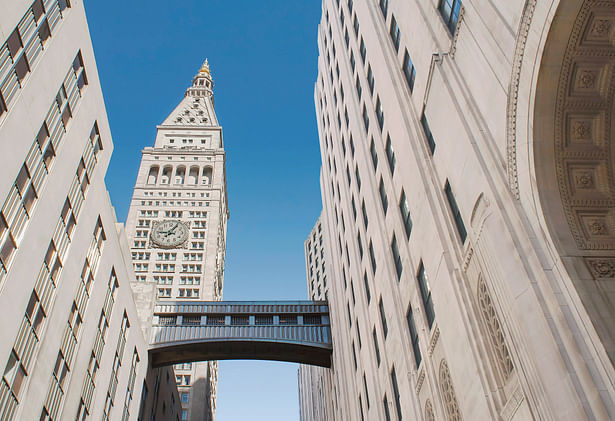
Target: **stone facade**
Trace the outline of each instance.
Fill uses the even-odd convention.
[[[324,0],[318,38],[319,56],[315,97],[322,161],[323,232],[329,248],[326,255],[334,347],[331,391],[332,413],[329,419],[351,420],[401,419],[606,420],[615,418],[614,247],[612,153],[610,146],[615,78],[612,49],[615,38],[615,2],[592,0],[571,0],[487,2],[464,0],[431,0],[427,2]]]
[[[61,0],[18,0],[4,3],[0,15],[0,159],[3,175],[0,180],[0,195],[3,204],[0,213],[0,306],[2,310],[0,361],[4,368],[0,386],[0,420],[136,419],[145,407],[152,408],[153,394],[142,396],[142,389],[154,372],[148,369],[148,343],[143,334],[130,287],[134,275],[123,230],[118,224],[103,181],[113,146],[82,1]],[[173,386],[157,399],[168,406],[165,416],[175,419],[179,412],[169,404],[180,397]]]
[[[136,276],[133,291],[155,289],[156,295],[151,301],[143,300],[143,319],[146,326],[151,326],[153,300],[163,301],[200,300],[221,300],[222,294],[228,212],[226,190],[225,155],[222,140],[222,131],[215,113],[213,101],[213,80],[206,60],[180,103],[157,129],[155,145],[144,149],[126,224],[133,265]],[[181,420],[214,420],[218,366],[216,361],[179,364],[175,366],[175,376],[181,399]]]

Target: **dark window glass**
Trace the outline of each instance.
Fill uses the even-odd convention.
[[[397,240],[395,235],[393,235],[393,238],[391,244],[391,250],[393,255],[396,271],[398,281],[400,280],[403,269],[403,267],[401,257],[399,251]]]
[[[357,367],[357,362],[355,346],[354,342],[353,341],[352,345],[353,363],[355,371],[356,371],[358,366]]]
[[[429,127],[427,119],[424,113],[424,111],[421,118],[421,124],[425,133],[426,138],[431,154],[433,155],[436,145],[431,131]]]
[[[409,207],[406,196],[404,191],[402,189],[402,192],[399,204],[400,211],[405,230],[406,236],[408,240],[412,229],[412,222]]]
[[[365,394],[365,397],[368,410],[370,406],[368,389],[367,385],[366,378],[365,374],[363,374],[363,382]]]
[[[363,256],[363,248],[361,236],[359,231],[357,234],[357,239],[359,252],[361,259]]]
[[[380,298],[378,304],[380,317],[384,336],[386,338],[388,334],[388,328],[385,311],[384,308],[382,298]]]
[[[375,255],[372,242],[370,240],[369,249],[370,259],[373,273],[375,274],[377,266],[376,267],[376,262]]]
[[[390,375],[393,388],[394,398],[395,402],[398,421],[402,421],[402,414],[399,389],[395,368],[396,367],[392,367]]]
[[[411,93],[413,90],[416,74],[414,66],[407,50],[406,50],[404,55],[403,68],[404,75]]]
[[[379,186],[379,190],[382,206],[385,214],[386,214],[388,206],[388,200],[384,184],[382,178],[380,180]]]
[[[399,49],[401,35],[400,34],[400,29],[398,25],[394,16],[393,16],[391,20],[390,31],[390,36],[396,51],[400,50]]]
[[[352,327],[352,319],[350,309],[349,303],[347,303],[347,313],[349,326]]]
[[[366,297],[368,304],[370,303],[371,299],[371,293],[369,285],[369,282],[366,271],[365,273],[364,271],[364,276],[363,276],[365,292],[366,293]]]
[[[355,82],[356,89],[358,96],[359,99],[361,99],[362,95],[362,87],[359,78],[358,74],[356,78],[356,84]]]
[[[374,345],[375,352],[377,361],[377,365],[379,366],[381,361],[379,348],[376,330],[374,326],[372,333]]]
[[[435,318],[435,314],[432,300],[430,287],[427,279],[423,263],[421,260],[417,274],[417,278],[421,295],[421,298],[429,328],[431,329]]]
[[[355,15],[353,23],[354,31],[356,36],[358,36],[359,30],[359,24],[357,16]]]
[[[374,168],[374,172],[377,168],[378,164],[378,156],[376,151],[375,144],[373,139],[372,137],[370,144],[370,152],[372,161]]]
[[[7,41],[7,47],[14,62],[17,55],[21,49],[23,45],[19,34],[19,30],[16,28],[9,37]]]
[[[365,227],[366,231],[367,230],[368,224],[368,218],[366,209],[364,200],[362,203],[361,208],[362,212],[363,220]]]
[[[387,159],[391,173],[392,174],[394,173],[396,161],[395,154],[392,145],[391,139],[389,135],[387,135],[387,139],[386,143],[385,150],[387,157]]]
[[[384,113],[382,109],[382,105],[380,100],[378,96],[377,98],[376,105],[376,112],[378,123],[380,130],[382,130],[384,122]]]
[[[371,65],[368,65],[368,69],[367,76],[368,84],[370,89],[370,93],[372,93],[373,95],[374,87],[374,76],[371,67]]]
[[[20,82],[23,81],[23,80],[30,70],[27,61],[26,55],[22,54],[17,61],[15,65],[15,71],[18,78]]]
[[[40,41],[44,44],[46,41],[51,35],[50,30],[47,19],[46,19],[39,25],[38,29],[38,33]]]
[[[347,30],[346,28],[344,36],[346,47],[350,46],[349,45],[349,35]]]
[[[358,166],[355,166],[355,174],[357,185],[357,187],[360,191],[361,187],[361,181],[360,172],[359,174]]]
[[[348,0],[347,4],[348,6],[349,11],[352,13],[353,9],[353,0]]]
[[[38,22],[41,17],[44,13],[44,9],[43,5],[42,0],[36,0],[32,5],[32,9],[34,16],[35,20]]]
[[[354,220],[356,221],[356,216],[357,214],[355,201],[353,196],[351,199],[351,204],[353,215]]]
[[[351,133],[350,136],[349,144],[350,144],[351,155],[354,157],[355,149],[355,147],[352,135]]]
[[[461,3],[461,0],[440,0],[439,6],[438,8],[447,27],[451,34],[454,34],[458,20]]]
[[[354,73],[355,67],[355,60],[353,52],[351,52],[350,58],[351,68]]]
[[[386,395],[385,393],[383,400],[383,404],[385,413],[385,417],[386,421],[391,421],[391,417],[390,416],[388,400]]]
[[[360,45],[360,53],[363,63],[365,63],[366,55],[366,48],[364,43],[363,38],[361,38]]]
[[[386,19],[388,9],[388,5],[389,1],[387,0],[380,0],[379,3],[380,8],[384,18]]]
[[[419,346],[419,340],[415,322],[412,309],[410,306],[407,313],[407,322],[413,349],[414,357],[417,370],[422,358]]]
[[[447,179],[445,186],[445,192],[455,223],[458,232],[462,243],[464,243],[467,236],[467,232],[457,204],[453,193],[448,180]]]
[[[364,123],[365,130],[368,131],[369,127],[369,118],[365,104],[363,107],[363,111],[362,115]]]

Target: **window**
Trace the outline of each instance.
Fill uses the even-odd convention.
[[[412,346],[413,350],[414,357],[417,370],[420,365],[422,358],[419,346],[419,340],[413,313],[411,306],[409,306],[406,317]]]
[[[376,262],[373,245],[370,239],[369,247],[369,251],[371,264],[373,273],[375,274],[376,270]]]
[[[426,138],[431,154],[433,155],[436,145],[431,131],[429,127],[427,119],[424,112],[423,113],[421,117],[421,124],[425,133]]]
[[[456,27],[458,21],[461,3],[461,0],[440,0],[439,6],[438,8],[442,17],[444,22],[451,34],[454,34]]]
[[[366,131],[366,133],[369,129],[369,118],[365,104],[363,107],[362,118],[363,116],[364,127]]]
[[[353,214],[353,218],[356,222],[356,217],[357,213],[356,208],[354,197],[352,197],[351,200],[351,205]]]
[[[386,338],[388,334],[388,325],[387,323],[386,316],[383,303],[382,298],[380,297],[378,305],[379,311],[383,332],[384,337]]]
[[[399,388],[396,374],[395,367],[392,367],[390,375],[393,388],[393,391],[398,421],[402,421],[402,414],[400,398]]]
[[[393,238],[391,244],[391,249],[394,260],[396,271],[397,278],[398,282],[401,278],[401,276],[403,269],[403,267],[401,257],[399,251],[397,240],[395,235],[393,235]]]
[[[364,285],[367,301],[368,305],[370,303],[371,299],[371,293],[369,285],[369,282],[366,271],[365,273],[364,271],[363,282],[364,280]]]
[[[375,109],[380,130],[382,131],[383,126],[384,122],[384,113],[382,109],[382,105],[380,100],[378,96],[377,98],[376,105],[376,109]]]
[[[378,157],[373,138],[372,137],[370,144],[370,150],[371,158],[374,168],[374,172],[377,168],[378,164]]]
[[[392,145],[391,139],[389,135],[387,135],[387,139],[385,149],[389,166],[390,172],[391,170],[391,174],[394,174],[395,166],[396,162],[395,155]]]
[[[356,78],[356,83],[355,83],[357,94],[359,99],[361,99],[362,95],[362,87],[359,78],[358,74]]]
[[[457,204],[448,179],[445,184],[445,192],[455,223],[458,232],[461,240],[462,244],[466,242],[467,232]]]
[[[377,335],[375,327],[374,326],[372,333],[373,340],[374,344],[375,353],[376,355],[377,365],[380,366],[380,362],[381,362],[379,347],[378,342]]]
[[[401,36],[399,27],[394,16],[391,18],[390,33],[391,39],[395,48],[395,52],[399,50],[400,40]]]
[[[426,277],[424,266],[422,260],[419,265],[419,269],[417,273],[417,278],[422,301],[429,328],[431,329],[435,316],[431,294],[430,286]]]
[[[370,93],[373,94],[374,88],[374,76],[371,67],[371,65],[368,65],[367,77],[368,83],[370,89]]]
[[[386,20],[388,8],[388,5],[389,1],[387,0],[379,0],[379,5],[384,18]]]
[[[363,374],[363,381],[365,396],[367,406],[368,410],[370,408],[370,404],[369,397],[368,388],[365,374]]]
[[[357,238],[359,253],[361,259],[363,256],[363,247],[360,232],[357,232]]]
[[[409,239],[412,228],[412,222],[409,207],[405,193],[405,192],[402,188],[402,193],[400,199],[399,206],[402,219],[404,226],[407,240]]]
[[[360,53],[363,63],[365,63],[366,57],[366,49],[363,38],[361,36],[360,47]]]
[[[410,92],[414,91],[413,90],[416,74],[415,68],[407,50],[406,50],[404,55],[403,66],[403,70]]]
[[[366,209],[364,200],[363,202],[362,200],[361,210],[362,210],[363,221],[366,229],[367,229],[368,225],[368,218]]]
[[[350,58],[351,68],[354,73],[355,67],[355,61],[354,54],[351,50]]]
[[[357,16],[355,15],[354,17],[353,24],[355,35],[358,36],[359,32],[359,24]]]
[[[381,177],[379,185],[379,189],[380,197],[384,213],[386,214],[388,206],[388,200],[384,184],[382,179]]]
[[[385,413],[385,417],[386,421],[391,421],[391,417],[390,416],[388,400],[386,394],[386,392],[383,398],[383,404]]]
[[[360,190],[361,188],[361,179],[360,174],[358,169],[358,165],[356,166],[355,167],[355,176],[357,185],[357,189]]]

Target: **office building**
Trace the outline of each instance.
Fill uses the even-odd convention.
[[[615,78],[615,3],[610,1],[576,0],[482,2],[467,0],[398,1],[394,0],[323,0],[318,35],[319,54],[315,98],[322,159],[321,184],[323,202],[322,227],[328,248],[327,279],[334,345],[331,389],[332,420],[606,420],[615,418],[615,316],[613,284],[615,276],[614,184],[611,139]]]

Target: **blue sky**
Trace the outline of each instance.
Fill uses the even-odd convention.
[[[148,1],[84,0],[115,147],[106,180],[119,220],[125,220],[142,148],[153,145],[156,125],[162,122],[182,98],[184,91],[205,58],[209,59],[214,79],[216,112],[224,130],[230,212],[224,294],[225,300],[306,299],[306,288],[303,243],[320,212],[319,168],[320,164],[313,95],[317,71],[317,26],[320,16],[320,2],[313,0],[218,0]],[[217,421],[252,420],[284,421],[298,420],[297,365],[273,362],[221,361]]]

